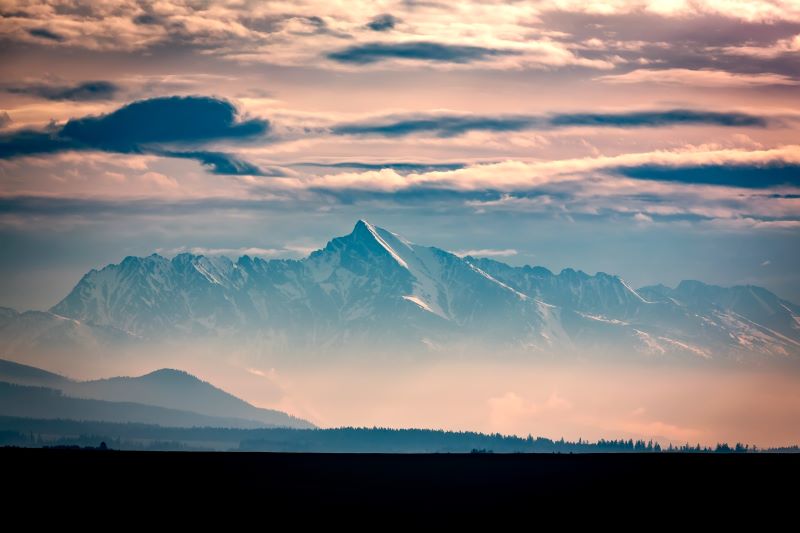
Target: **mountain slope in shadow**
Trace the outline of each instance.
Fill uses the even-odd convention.
[[[14,384],[47,388],[64,393],[60,396],[62,403],[74,399],[93,400],[118,403],[122,402],[156,407],[209,417],[241,421],[233,427],[270,427],[314,428],[313,424],[280,411],[256,407],[186,372],[172,369],[161,369],[139,377],[118,377],[89,381],[77,381],[30,366],[0,359],[0,381]],[[250,424],[242,426],[242,422]]]
[[[192,412],[130,402],[120,402],[75,398],[66,396],[59,390],[44,387],[23,385],[0,382],[0,416],[9,416],[40,419],[63,419],[83,421],[96,421],[126,423],[130,422],[152,424],[167,427],[212,427],[246,429],[264,428],[266,425],[256,421],[226,417],[215,417]]]

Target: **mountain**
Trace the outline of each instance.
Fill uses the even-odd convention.
[[[0,308],[0,356],[9,356],[42,353],[54,354],[64,357],[74,356],[89,352],[98,353],[136,342],[140,339],[135,335],[112,326],[102,325],[63,316],[51,312],[33,311],[19,312],[9,308]]]
[[[515,267],[486,258],[460,257],[439,248],[415,244],[394,233],[360,220],[349,235],[332,239],[326,246],[302,260],[267,260],[242,256],[238,260],[181,253],[170,260],[159,255],[125,258],[121,263],[88,272],[65,298],[51,309],[48,316],[67,318],[84,327],[115,332],[123,339],[170,340],[224,339],[253,346],[261,353],[301,354],[348,353],[486,353],[520,352],[543,356],[596,356],[675,357],[693,359],[744,359],[763,356],[788,357],[800,356],[800,309],[760,287],[717,287],[697,282],[684,282],[674,289],[658,286],[635,290],[618,276],[565,269],[556,274],[542,267]],[[16,335],[14,327],[0,329],[0,348]]]
[[[681,282],[674,290],[663,286],[644,287],[639,291],[653,301],[665,301],[696,309],[706,314],[719,314],[723,309],[729,319],[743,320],[772,333],[796,339],[800,312],[800,306],[779,298],[768,290],[755,286],[736,286],[728,288],[705,284],[698,281],[689,280]]]
[[[170,260],[155,254],[145,258],[128,257],[119,264],[88,272],[66,298],[52,308],[50,312],[88,323],[116,328],[141,337],[216,335],[228,333],[258,335],[263,342],[280,350],[309,350],[352,346],[421,348],[432,343],[466,340],[464,333],[480,331],[483,342],[515,341],[539,351],[570,343],[562,329],[555,308],[504,285],[469,262],[438,248],[416,245],[388,231],[359,220],[351,234],[331,240],[326,247],[303,260],[266,260],[244,256],[234,263],[228,259],[181,254]]]
[[[303,420],[275,410],[258,408],[222,390],[183,371],[171,369],[161,369],[139,377],[118,377],[77,383],[63,389],[74,396],[104,400],[123,401],[151,404],[173,409],[197,412],[206,415],[218,417],[231,417],[256,421],[268,426],[303,428],[310,428],[314,426]]]
[[[221,427],[247,429],[264,427],[266,425],[250,420],[209,416],[196,413],[130,402],[118,402],[77,398],[66,396],[59,390],[42,387],[29,386],[0,382],[0,416],[6,416],[41,419],[61,419],[98,421],[122,423],[143,423],[171,427]]]
[[[34,367],[0,359],[0,382],[4,382],[22,385],[26,385],[50,388],[62,390],[72,384],[77,383],[63,376]]]
[[[258,408],[222,390],[183,371],[171,369],[161,369],[139,377],[119,377],[89,381],[77,381],[33,367],[0,359],[0,382],[54,390],[61,394],[47,396],[35,395],[39,405],[43,405],[46,397],[57,414],[63,410],[57,403],[67,403],[74,412],[81,413],[80,406],[91,408],[81,419],[115,421],[135,421],[154,424],[156,414],[160,417],[166,416],[166,410],[170,412],[170,422],[166,425],[174,425],[178,420],[180,426],[190,426],[208,418],[204,423],[214,422],[219,427],[226,427],[221,423],[235,423],[234,427],[277,427],[310,428],[315,427],[306,421],[275,410]],[[109,416],[115,413],[121,418],[86,418],[95,412],[102,412]],[[78,399],[114,403],[116,407],[103,404],[72,402]],[[6,416],[34,416],[29,414],[16,414],[3,411]],[[127,409],[115,410],[119,403],[129,404]],[[144,410],[143,406],[158,407],[158,410]],[[135,415],[148,415],[142,420],[135,419]],[[21,391],[32,395],[31,391]]]
[[[682,281],[675,290],[661,285],[633,290],[621,277],[600,273],[593,276],[567,268],[557,275],[542,267],[512,267],[490,259],[466,258],[496,278],[528,295],[542,299],[580,316],[605,325],[601,328],[588,328],[586,323],[576,323],[570,328],[573,338],[581,338],[584,346],[625,348],[622,339],[635,340],[631,345],[636,352],[651,355],[683,354],[707,359],[731,356],[739,358],[757,355],[800,356],[800,306],[781,299],[764,288],[751,286],[720,287],[696,281]]]

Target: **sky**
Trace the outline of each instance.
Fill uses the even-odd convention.
[[[800,2],[779,0],[460,2],[411,1],[345,2],[21,2],[2,0],[0,12],[0,306],[43,310],[57,303],[87,271],[132,255],[195,253],[301,258],[365,218],[421,244],[522,264],[619,274],[634,286],[694,279],[722,285],[757,284],[800,303],[800,112]]]
[[[694,279],[720,285],[755,284],[800,304],[800,0],[729,0],[355,1],[0,1],[0,307],[46,310],[61,300],[87,271],[134,256],[196,254],[298,259],[351,231],[360,218],[419,243],[507,262],[621,275],[632,287]],[[363,360],[262,368],[219,357],[219,346],[109,358],[86,369],[65,358],[46,368],[80,379],[145,373],[168,364],[191,372],[260,406],[282,409],[321,425],[409,426],[587,438],[654,437],[674,443],[748,440],[763,446],[797,443],[800,400],[797,373],[765,368],[692,369],[603,365],[546,368],[497,362],[436,362],[398,368]]]

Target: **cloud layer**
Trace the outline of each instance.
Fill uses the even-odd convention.
[[[126,105],[109,114],[70,120],[61,127],[55,127],[48,131],[16,131],[0,136],[0,158],[75,150],[94,150],[123,153],[151,153],[171,157],[195,159],[208,166],[217,174],[261,174],[260,170],[253,165],[239,161],[236,157],[217,152],[165,149],[169,146],[188,147],[223,140],[242,140],[266,134],[270,123],[261,119],[238,120],[236,108],[226,101],[208,97],[167,97],[140,101]]]
[[[118,86],[112,82],[99,80],[101,81],[88,81],[79,83],[72,85],[61,85],[37,83],[22,85],[14,85],[10,86],[5,89],[8,93],[33,96],[50,100],[89,101],[113,99],[119,90]]]
[[[415,134],[428,134],[444,137],[451,137],[474,131],[513,132],[527,130],[543,130],[553,128],[586,126],[591,127],[616,127],[620,128],[657,127],[692,124],[702,124],[729,127],[765,127],[768,122],[765,118],[745,113],[701,111],[678,109],[675,110],[610,113],[568,113],[549,116],[481,116],[436,114],[405,117],[393,117],[333,126],[332,133],[342,135],[376,135],[390,137],[398,137]]]
[[[328,58],[341,63],[360,64],[370,64],[393,59],[411,60],[450,63],[468,63],[483,60],[493,56],[512,55],[516,52],[466,45],[456,45],[422,41],[424,42],[394,43],[367,43],[353,46],[327,54]]]
[[[447,6],[433,2],[374,2],[355,0],[346,4],[310,2],[297,4],[206,2],[178,1],[165,4],[120,0],[76,7],[54,1],[31,3],[14,1],[4,4],[0,30],[11,43],[105,51],[148,51],[178,47],[220,56],[236,61],[243,60],[297,66],[362,67],[394,61],[420,61],[442,67],[475,62],[485,67],[502,69],[584,67],[596,70],[643,63],[659,68],[712,68],[722,62],[735,69],[751,70],[755,63],[747,58],[774,58],[774,74],[796,77],[798,71],[791,66],[792,40],[800,31],[800,12],[793,2],[718,0],[711,2],[674,2],[627,0],[588,4],[559,0],[522,3],[469,1]]]

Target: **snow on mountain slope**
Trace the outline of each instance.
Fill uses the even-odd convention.
[[[390,344],[419,345],[429,341],[465,340],[464,335],[489,341],[519,343],[544,349],[558,342],[570,343],[559,324],[558,312],[516,290],[445,250],[417,245],[396,234],[359,220],[350,234],[336,238],[304,260],[266,260],[244,256],[234,263],[227,259],[181,254],[170,260],[155,254],[144,258],[127,257],[120,264],[89,272],[52,311],[87,323],[110,326],[152,339],[167,335],[216,335],[241,332],[257,335],[273,345],[288,348],[341,345],[381,338]]]
[[[0,321],[0,357],[13,357],[22,356],[38,358],[41,354],[47,354],[68,357],[87,352],[99,353],[114,347],[119,347],[137,341],[137,337],[113,327],[88,324],[75,319],[62,316],[50,312],[30,311],[20,313],[6,308]]]
[[[690,280],[682,282],[674,289],[661,285],[641,288],[639,292],[655,302],[682,310],[685,314],[700,318],[705,334],[738,346],[743,351],[767,354],[792,355],[800,352],[800,307],[781,299],[766,289],[754,286],[736,286],[727,288],[707,284],[697,281]]]
[[[531,297],[538,298],[551,304],[591,314],[596,314],[616,318],[622,318],[648,301],[631,288],[619,276],[612,276],[601,272],[593,276],[571,269],[565,269],[557,275],[542,267],[513,267],[491,259],[466,257],[466,260],[519,291]]]
[[[191,332],[201,332],[210,327],[216,329],[234,325],[238,317],[238,307],[228,299],[227,292],[241,284],[241,274],[229,259],[180,254],[171,260],[154,254],[144,258],[126,257],[119,265],[112,265],[88,272],[67,297],[51,309],[53,313],[100,325],[106,325],[136,334],[146,334],[160,330],[191,328]]]
[[[51,312],[91,328],[102,327],[149,339],[193,339],[205,337],[245,339],[264,350],[313,353],[364,348],[374,351],[472,349],[521,350],[539,353],[593,355],[628,353],[695,358],[740,358],[755,355],[800,355],[800,323],[798,307],[759,287],[722,288],[686,281],[674,289],[658,286],[635,290],[618,276],[565,269],[556,275],[543,267],[515,267],[489,259],[457,256],[439,248],[415,244],[395,233],[359,219],[350,234],[335,238],[303,260],[267,260],[245,256],[235,260],[181,253],[170,260],[155,254],[144,258],[126,257],[121,263],[90,271]],[[0,329],[10,319],[0,312]]]
[[[541,298],[597,322],[591,333],[586,333],[587,324],[579,324],[573,333],[593,342],[595,348],[610,334],[612,342],[626,337],[639,339],[637,350],[651,354],[678,352],[691,356],[710,357],[714,354],[731,354],[740,357],[748,353],[786,356],[800,351],[800,333],[791,303],[783,301],[767,290],[759,287],[716,287],[698,282],[684,281],[675,290],[662,286],[645,288],[635,291],[620,278],[602,273],[593,276],[567,268],[557,275],[541,267],[513,267],[488,259],[467,258],[510,285],[529,295]]]
[[[453,318],[448,314],[449,302],[446,290],[440,282],[441,266],[432,249],[415,245],[395,234],[386,230],[375,227],[365,221],[358,221],[365,226],[410,273],[413,278],[411,294],[403,295],[406,299],[416,303],[426,310],[446,319]]]

